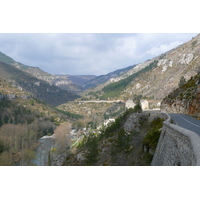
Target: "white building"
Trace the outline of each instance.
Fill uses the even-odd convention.
[[[104,121],[104,126],[106,127],[110,125],[111,123],[115,122],[115,119],[110,118]]]
[[[143,99],[141,100],[140,101],[140,105],[141,103],[142,110],[149,109],[149,104],[148,100],[144,99]],[[132,108],[134,108],[136,104],[132,101],[134,100],[128,99],[130,100],[126,101],[125,106],[127,109]]]
[[[130,99],[126,101],[125,106],[127,109],[132,108],[134,108],[136,104],[133,102],[134,101]]]
[[[142,110],[149,109],[149,104],[148,100],[144,99],[143,98],[140,102],[141,104]]]

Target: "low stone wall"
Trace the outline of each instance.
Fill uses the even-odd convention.
[[[196,166],[194,165],[200,166],[200,137],[195,133],[186,129],[180,127],[176,125],[172,124],[169,123],[169,119],[163,123],[163,128],[153,159],[151,165],[154,166]]]

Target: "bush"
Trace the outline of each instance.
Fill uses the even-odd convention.
[[[155,150],[161,133],[161,130],[163,123],[164,120],[158,117],[157,119],[156,117],[156,119],[152,121],[150,125],[151,129],[146,135],[143,140],[143,147],[144,145],[147,149],[148,152],[150,148],[151,148]]]
[[[87,151],[85,156],[86,160],[85,159],[86,165],[91,165],[95,164],[96,161],[97,163],[99,153],[98,150],[98,138],[93,136],[94,137],[88,137],[88,138],[85,144],[85,147],[87,147]]]
[[[140,102],[138,101],[136,105],[134,107],[133,112],[136,113],[141,113],[142,112],[142,108]]]

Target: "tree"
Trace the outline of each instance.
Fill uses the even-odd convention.
[[[136,105],[134,107],[133,112],[136,113],[141,113],[142,112],[142,108],[140,102],[141,101],[137,101]]]
[[[69,146],[69,134],[71,129],[71,125],[68,123],[66,122],[61,124],[55,129],[54,133],[55,135],[54,139],[55,137],[55,147],[57,148],[58,152],[59,153],[67,149],[67,146]]]
[[[181,87],[186,83],[186,81],[184,77],[182,76],[181,76],[178,86]]]
[[[86,161],[86,165],[91,165],[95,164],[98,160],[98,154],[99,156],[98,147],[98,138],[94,136],[92,137],[88,137],[88,139],[86,143],[87,151],[85,155],[86,160],[84,161]]]

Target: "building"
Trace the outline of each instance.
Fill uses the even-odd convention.
[[[115,122],[115,119],[111,118],[108,119],[104,121],[104,126],[107,127],[114,122]]]
[[[134,108],[136,104],[133,102],[134,101],[130,99],[126,101],[125,104],[126,109],[133,108]]]
[[[141,104],[142,110],[149,109],[149,104],[148,100],[144,99],[143,98],[140,102]]]

